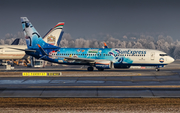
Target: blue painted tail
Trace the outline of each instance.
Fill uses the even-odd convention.
[[[57,48],[57,47],[47,43],[42,39],[40,35],[32,25],[28,19],[26,18],[28,17],[21,17],[21,19],[22,25],[26,40],[26,42],[28,49],[35,49],[39,48],[37,44],[38,44],[43,48]]]

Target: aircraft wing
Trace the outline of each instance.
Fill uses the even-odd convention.
[[[81,58],[69,57],[61,57],[66,59],[69,60],[73,60],[86,62],[95,62],[96,59],[91,59],[85,58]]]
[[[98,61],[106,61],[108,60],[95,59],[85,58],[71,57],[58,56],[48,55],[44,50],[39,44],[37,44],[42,54],[41,58],[40,59],[46,56],[49,56],[53,58],[53,59],[64,58],[66,60],[75,60],[77,62],[83,62],[90,63],[94,63]]]
[[[70,57],[58,56],[58,58],[63,58],[67,60],[74,60],[78,62],[79,61],[89,63],[94,63],[100,61],[106,61],[108,60],[97,59],[83,58]]]

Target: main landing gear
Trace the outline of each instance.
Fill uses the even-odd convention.
[[[88,67],[87,70],[89,71],[93,71],[94,69],[94,67]],[[98,68],[98,71],[104,71],[104,69],[100,68]]]
[[[95,69],[92,67],[88,67],[87,70],[89,71],[93,71]]]

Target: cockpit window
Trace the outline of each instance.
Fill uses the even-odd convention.
[[[166,54],[158,54],[161,56],[169,56]]]

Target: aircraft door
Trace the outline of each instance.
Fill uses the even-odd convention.
[[[154,60],[155,58],[155,52],[151,52],[151,60]]]

